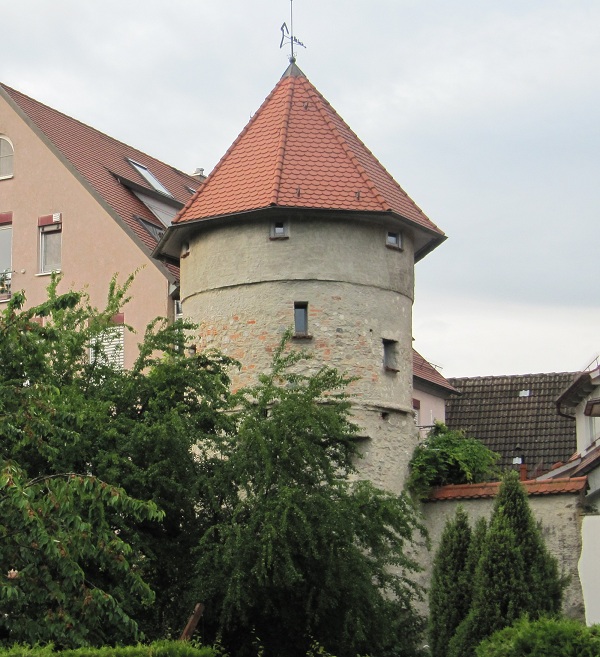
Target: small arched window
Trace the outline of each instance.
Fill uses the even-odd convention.
[[[6,137],[0,136],[0,179],[9,178],[13,176],[13,160],[14,150],[11,142]]]

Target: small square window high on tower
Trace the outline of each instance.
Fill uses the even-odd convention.
[[[270,232],[270,239],[275,240],[287,239],[289,236],[288,225],[287,221],[283,220],[279,220],[272,222]]]
[[[402,248],[402,235],[398,232],[388,231],[386,238],[386,246],[393,248],[400,249]]]

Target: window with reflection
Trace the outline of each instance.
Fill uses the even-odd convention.
[[[13,166],[14,150],[12,144],[6,137],[0,136],[0,179],[9,178],[13,176]]]

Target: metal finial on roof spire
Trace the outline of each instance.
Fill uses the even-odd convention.
[[[294,45],[300,46],[306,49],[306,46],[294,36],[293,27],[293,0],[290,0],[290,28],[289,30],[285,22],[282,24],[281,29],[282,36],[280,44],[281,49],[286,42],[289,42],[291,51],[289,58],[290,64],[294,64],[296,62],[296,58],[294,50]]]

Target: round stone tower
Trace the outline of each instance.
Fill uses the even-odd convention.
[[[349,388],[355,420],[360,427],[361,460],[359,470],[376,484],[396,492],[402,488],[406,466],[417,440],[412,410],[412,310],[415,262],[444,240],[443,234],[416,206],[293,62],[281,80],[161,241],[158,254],[181,265],[181,298],[184,315],[200,325],[197,348],[216,347],[241,362],[242,370],[233,378],[236,387],[253,382],[258,374],[269,369],[273,351],[288,328],[293,329],[292,343],[313,352],[309,366],[327,364],[358,378]]]

